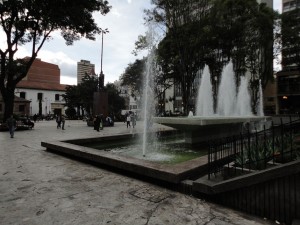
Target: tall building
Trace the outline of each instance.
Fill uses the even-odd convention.
[[[278,112],[280,114],[291,114],[300,113],[300,71],[299,65],[300,48],[293,46],[293,40],[289,43],[285,43],[286,38],[283,38],[282,49],[282,70],[277,73],[277,90]],[[295,12],[297,14],[300,7],[300,0],[282,0],[282,13],[291,13]],[[286,21],[282,20],[282,33],[283,37],[286,35],[285,30],[285,26],[289,28],[295,28],[300,25],[299,15],[298,13],[298,17],[294,17],[295,19],[291,24],[290,20]],[[288,24],[285,23],[288,22]]]
[[[294,47],[294,40],[290,38],[295,36],[292,36],[294,35],[289,33],[291,29],[294,30],[299,30],[300,23],[299,16],[299,11],[296,10],[300,10],[300,0],[283,0],[282,5],[282,12],[283,16],[282,23],[282,32],[283,40],[282,47],[283,45],[282,52],[282,66],[284,70],[288,70],[287,69],[291,70],[298,69],[299,65],[299,57],[300,53],[299,49]],[[287,14],[292,14],[290,13],[295,13],[295,15],[290,16],[295,18],[293,19],[284,19],[284,15]]]
[[[82,60],[79,62],[77,62],[77,84],[80,84],[82,82],[82,78],[87,74],[90,76],[96,76],[95,71],[95,64],[91,64],[90,61],[86,60]]]

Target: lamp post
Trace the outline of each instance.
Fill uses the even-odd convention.
[[[103,66],[103,36],[107,31],[108,33],[107,29],[103,30],[102,29],[101,36],[101,40],[102,38],[101,45],[101,58],[100,71],[99,80],[98,87],[98,91],[99,91],[104,88],[104,81]]]
[[[94,91],[93,102],[93,114],[96,115],[101,114],[105,116],[109,115],[108,114],[108,95],[106,91],[104,89],[104,83],[103,64],[103,37],[106,32],[108,32],[107,29],[100,31],[102,32],[101,37],[102,41],[101,39],[101,69],[98,80],[98,89],[95,93]]]

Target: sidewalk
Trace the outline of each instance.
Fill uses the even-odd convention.
[[[41,121],[36,123],[34,130],[16,131],[15,138],[10,138],[9,132],[0,132],[0,225],[93,225],[97,224],[122,225],[138,225],[143,224],[152,225],[156,224],[163,225],[214,224],[218,225],[241,224],[245,225],[264,224],[271,224],[266,221],[189,196],[175,192],[138,180],[118,174],[48,152],[41,145],[41,141],[60,140],[118,134],[131,132],[131,128],[127,129],[125,123],[115,123],[115,127],[105,127],[101,132],[96,132],[83,121],[66,121],[66,130],[56,129],[56,121]],[[142,125],[138,124],[137,130],[141,129]],[[166,129],[162,126],[156,126],[160,129]]]

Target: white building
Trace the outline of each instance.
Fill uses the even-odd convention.
[[[22,81],[18,83],[15,91],[15,95],[24,99],[31,101],[30,106],[30,115],[39,114],[45,115],[50,114],[65,114],[65,103],[62,96],[65,92],[65,85],[60,84],[60,70],[57,65],[41,61],[40,59],[36,59],[33,63],[25,78]]]

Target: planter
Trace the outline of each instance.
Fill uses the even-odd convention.
[[[255,172],[270,168],[277,165],[279,164],[277,163],[268,162],[265,167],[265,165],[258,166],[256,169],[254,165],[249,168],[249,164],[245,164],[244,167],[237,166],[235,162],[231,162],[223,167],[223,171],[222,175],[224,180],[225,180],[239,176],[252,173]]]

